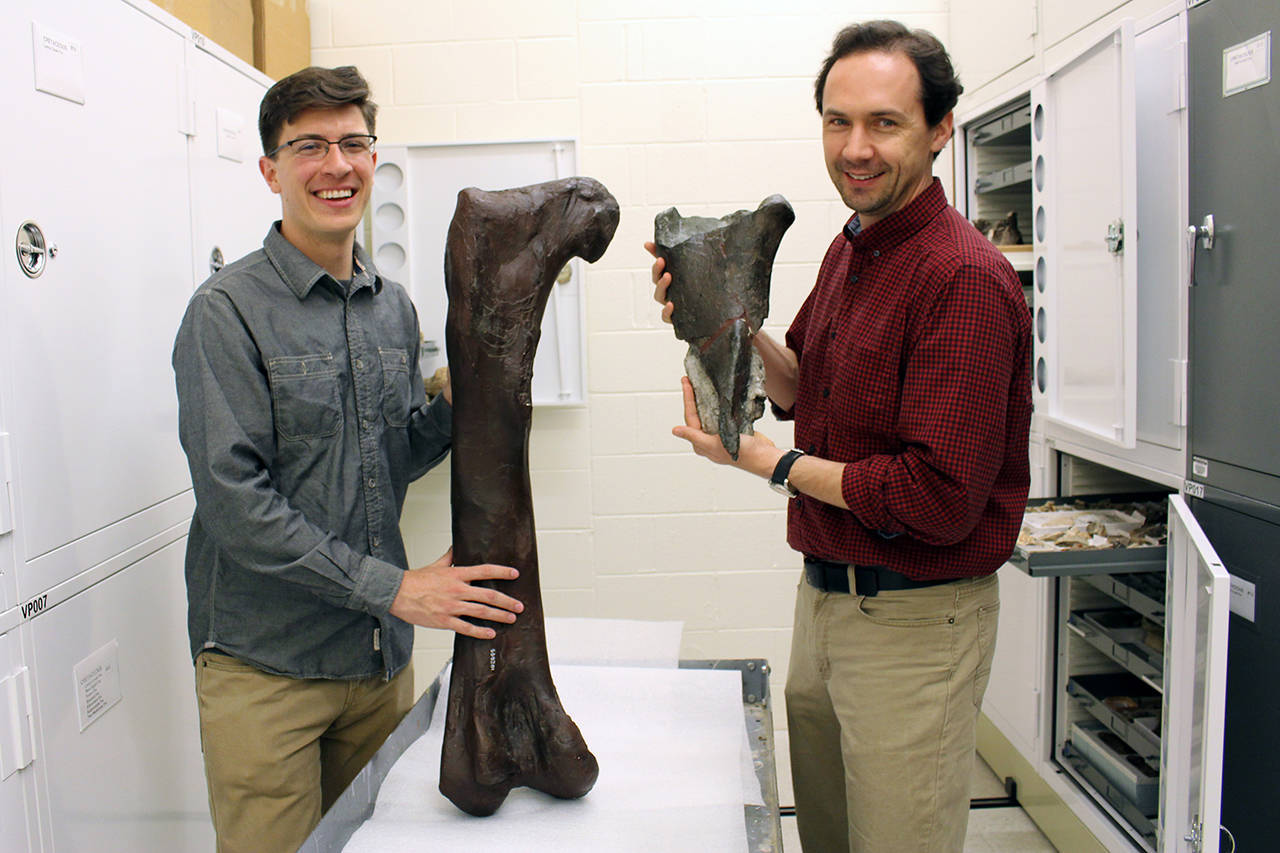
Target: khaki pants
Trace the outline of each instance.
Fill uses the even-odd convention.
[[[218,853],[295,853],[328,809],[412,706],[413,677],[411,664],[388,682],[380,678],[351,681],[298,679],[269,674],[218,652],[203,652],[196,658],[196,687],[207,782]]]
[[[798,825],[802,846],[809,853],[961,853],[967,825],[977,715],[989,676],[999,607],[995,575],[916,589],[882,592],[875,597],[819,592],[802,579],[798,590],[790,667],[785,692]]]

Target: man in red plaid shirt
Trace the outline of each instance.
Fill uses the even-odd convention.
[[[753,340],[766,365],[766,388],[778,418],[795,420],[795,450],[781,450],[763,435],[743,436],[737,461],[730,458],[716,435],[702,431],[687,378],[684,382],[685,424],[672,430],[704,457],[750,471],[789,495],[788,543],[804,555],[805,577],[799,587],[786,696],[791,756],[800,838],[807,851],[962,851],[966,831],[976,720],[990,671],[999,605],[995,573],[1013,549],[1029,487],[1030,319],[1017,276],[999,252],[948,204],[931,164],[952,135],[954,106],[962,89],[944,47],[931,34],[887,20],[848,27],[838,34],[814,86],[829,175],[853,215],[827,251],[815,285],[781,343],[760,332]],[[670,319],[662,260],[654,264],[655,295]]]

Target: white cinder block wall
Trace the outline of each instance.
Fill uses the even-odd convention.
[[[783,240],[774,271],[768,331],[780,337],[812,285],[822,253],[848,215],[825,173],[811,83],[836,31],[849,22],[890,16],[948,38],[948,0],[789,0],[309,0],[314,64],[357,64],[369,79],[381,108],[377,131],[382,142],[403,144],[577,138],[580,173],[602,180],[622,205],[622,220],[607,254],[586,270],[589,400],[585,409],[536,409],[530,451],[543,594],[547,615],[679,620],[685,623],[682,658],[766,658],[771,662],[782,800],[791,803],[782,694],[800,557],[785,545],[785,502],[758,479],[698,459],[669,430],[682,417],[679,384],[685,347],[658,318],[642,242],[652,238],[654,215],[673,204],[683,213],[718,217],[781,192],[798,216]],[[447,463],[413,486],[403,520],[411,563],[425,565],[450,545]],[[451,633],[420,630],[415,653],[418,683],[425,688],[451,653]],[[781,446],[791,446],[791,427],[766,416],[757,427]],[[939,173],[950,187],[950,151],[938,158]]]

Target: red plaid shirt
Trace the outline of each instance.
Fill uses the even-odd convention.
[[[849,511],[803,495],[789,502],[788,544],[807,555],[841,562],[885,566],[917,579],[977,576],[993,573],[1009,557],[1018,533],[1029,488],[1028,434],[1032,408],[1030,380],[1031,322],[1019,280],[1003,256],[947,203],[938,179],[906,207],[858,233],[855,220],[830,245],[814,287],[786,335],[786,344],[800,356],[795,408],[781,417],[794,417],[796,448],[823,459],[845,462],[841,491]]]

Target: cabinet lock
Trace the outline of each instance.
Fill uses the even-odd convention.
[[[56,247],[48,247],[42,231],[38,225],[30,220],[19,225],[15,247],[20,267],[25,275],[30,278],[36,278],[41,275],[49,258],[56,256]]]

